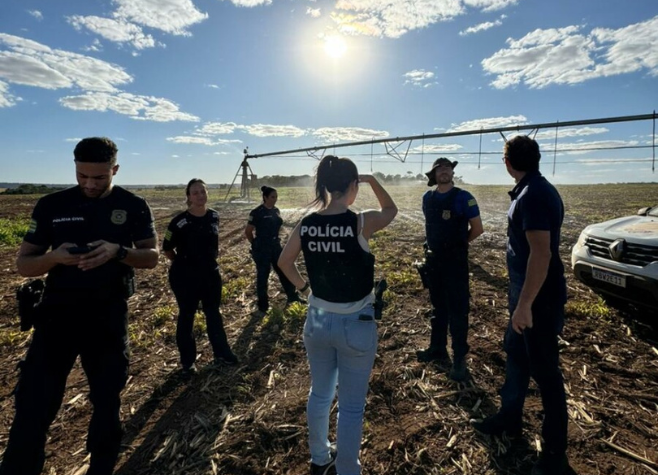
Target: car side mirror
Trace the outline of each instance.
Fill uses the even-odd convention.
[[[643,208],[642,208],[637,211],[637,215],[640,216],[646,216],[648,212],[651,208],[649,207],[645,207]]]

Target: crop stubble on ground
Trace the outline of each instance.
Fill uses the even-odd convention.
[[[123,395],[122,417],[126,430],[118,474],[308,474],[308,451],[306,445],[305,407],[309,378],[301,337],[303,315],[301,311],[260,321],[249,315],[254,298],[255,273],[242,232],[251,205],[219,203],[221,196],[214,191],[214,207],[221,212],[220,259],[226,297],[223,313],[229,338],[242,362],[236,368],[205,368],[211,357],[205,334],[198,334],[201,372],[189,381],[179,376],[175,343],[175,304],[167,282],[165,258],[155,270],[137,272],[137,294],[131,298],[132,374]],[[401,211],[393,224],[371,242],[377,257],[377,274],[389,279],[388,305],[379,330],[380,344],[368,398],[362,455],[363,474],[527,474],[536,454],[542,414],[538,390],[532,385],[526,408],[524,439],[515,441],[482,438],[470,429],[468,419],[493,413],[498,402],[497,390],[503,382],[505,357],[501,342],[507,319],[504,247],[508,187],[468,186],[479,201],[486,232],[471,246],[471,322],[469,366],[473,377],[467,384],[455,384],[446,377],[446,369],[416,362],[415,351],[427,345],[429,325],[425,315],[430,305],[412,264],[422,256],[423,220],[419,205],[424,186],[411,188],[390,187]],[[578,474],[658,474],[658,336],[647,317],[607,308],[596,296],[568,275],[569,303],[560,354],[569,398],[569,457]],[[561,187],[567,211],[561,254],[569,270],[569,251],[582,228],[589,223],[634,212],[638,207],[658,203],[657,185]],[[0,448],[4,448],[13,415],[12,391],[17,379],[16,365],[27,349],[30,335],[17,332],[15,288],[23,279],[15,272],[15,248],[0,247]],[[86,462],[85,439],[90,410],[86,380],[78,364],[69,378],[63,405],[49,433],[46,473],[72,475]],[[153,207],[160,239],[171,216],[180,210],[182,190],[177,193],[144,191]],[[286,235],[305,211],[299,208],[311,199],[310,189],[279,190]],[[0,217],[28,215],[37,197],[0,197]],[[269,285],[274,307],[280,309],[285,300],[274,277]],[[355,204],[364,208],[375,206],[372,194],[364,190]]]

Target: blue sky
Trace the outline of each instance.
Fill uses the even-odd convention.
[[[80,138],[105,134],[120,146],[118,184],[178,184],[198,176],[210,183],[231,183],[239,168],[245,146],[254,154],[355,141],[439,133],[456,130],[647,114],[658,109],[658,1],[654,0],[246,0],[131,0],[62,1],[2,0],[0,11],[0,182],[73,183],[72,149]],[[553,153],[556,129],[542,130],[536,136],[545,151],[542,170],[556,183],[589,183],[658,180],[651,168],[652,148],[621,148],[599,151],[583,150],[602,147],[638,147],[652,145],[652,121],[558,129],[558,151]],[[483,135],[481,156],[479,136],[399,143],[397,159],[383,145],[336,149],[337,154],[354,158],[361,171],[404,175],[421,173],[435,157],[447,154],[461,163],[455,171],[470,183],[512,183],[500,160],[501,136]],[[312,174],[317,160],[304,153],[249,160],[257,176]]]

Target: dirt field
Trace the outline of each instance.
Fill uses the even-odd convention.
[[[269,283],[274,311],[262,321],[249,316],[254,304],[255,271],[242,233],[251,204],[223,204],[223,196],[213,190],[212,206],[221,212],[221,264],[226,302],[222,309],[229,339],[241,361],[237,367],[210,368],[211,353],[199,322],[199,373],[191,379],[180,377],[175,342],[175,303],[167,282],[165,257],[153,271],[138,271],[136,295],[131,298],[132,374],[123,395],[122,417],[126,431],[117,474],[217,474],[233,475],[280,474],[299,475],[308,473],[305,413],[309,376],[301,335],[305,309],[295,306],[284,315],[280,310],[286,300],[274,275]],[[537,388],[532,385],[525,412],[524,439],[514,441],[477,436],[468,424],[469,418],[487,416],[495,411],[504,374],[503,333],[508,316],[506,310],[505,231],[508,187],[484,186],[466,187],[478,198],[486,231],[471,247],[472,299],[469,366],[472,377],[465,385],[449,381],[446,368],[416,362],[415,351],[426,346],[429,338],[428,297],[412,264],[421,257],[423,226],[420,198],[426,187],[413,188],[389,188],[401,211],[392,225],[370,242],[377,258],[377,275],[388,278],[387,306],[379,331],[380,342],[368,399],[361,460],[364,474],[527,474],[536,457],[542,416]],[[657,316],[632,310],[610,309],[601,299],[568,275],[569,300],[561,353],[569,404],[569,458],[577,474],[658,474],[658,333]],[[563,233],[562,256],[569,271],[569,251],[585,224],[635,212],[639,207],[658,203],[658,185],[560,187],[568,211]],[[4,449],[13,415],[12,391],[17,379],[16,365],[27,349],[31,335],[18,332],[15,287],[24,280],[15,272],[15,248],[0,247],[0,449]],[[69,378],[65,400],[49,434],[45,474],[72,475],[86,463],[85,437],[91,409],[85,376],[78,364]],[[144,191],[155,212],[160,240],[171,217],[181,209],[183,193]],[[286,235],[305,211],[299,207],[311,200],[311,189],[279,190]],[[0,196],[0,218],[28,215],[37,197]],[[362,192],[355,205],[364,209],[374,205],[372,193]]]

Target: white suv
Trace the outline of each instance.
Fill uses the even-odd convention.
[[[572,251],[571,262],[576,278],[598,292],[654,309],[658,309],[658,206],[640,209],[636,216],[629,216],[587,226],[582,232]]]

